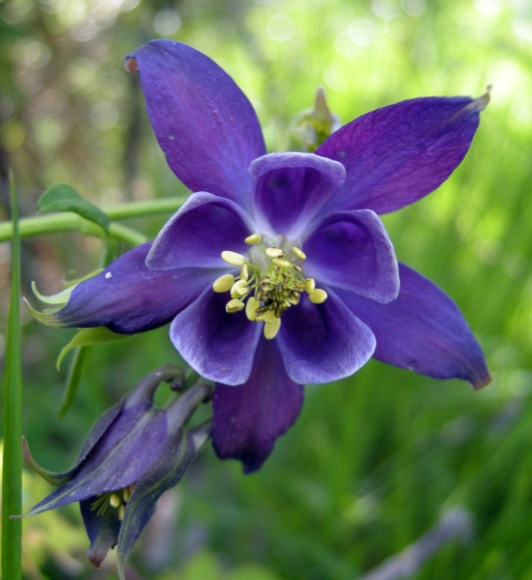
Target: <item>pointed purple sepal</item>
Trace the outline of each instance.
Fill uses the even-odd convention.
[[[382,361],[440,379],[459,378],[468,381],[477,389],[487,385],[491,380],[481,348],[455,303],[443,292],[430,281],[405,265],[400,264],[401,287],[398,299],[385,305],[345,292],[341,292],[341,297],[352,311],[371,328],[376,337],[377,345],[374,357]]]
[[[170,272],[157,272],[146,267],[145,262],[152,243],[146,243],[131,250],[119,257],[99,274],[77,285],[72,292],[66,305],[52,316],[63,326],[83,328],[105,326],[114,332],[130,334],[149,330],[164,325],[191,302],[216,278],[217,274],[206,269],[185,268]]]
[[[128,56],[128,60],[135,59],[139,74],[151,125],[170,166],[179,179],[193,192],[204,191],[234,200],[246,207],[252,184],[248,174],[248,167],[252,160],[266,153],[261,130],[256,114],[248,99],[227,73],[208,57],[187,45],[167,40],[153,40]]]
[[[487,94],[477,99],[466,97],[433,97],[412,99],[378,109],[361,116],[332,134],[317,150],[317,154],[340,162],[345,166],[347,174],[345,182],[328,205],[328,210],[371,209],[380,214],[394,211],[423,197],[441,185],[461,162],[468,150],[479,123],[479,114],[486,106],[489,99]]]
[[[272,451],[277,438],[282,435],[293,425],[301,410],[303,402],[303,386],[295,383],[287,376],[277,342],[261,339],[256,354],[250,378],[242,385],[232,386],[217,384],[213,398],[213,445],[218,456],[222,459],[236,459],[242,461],[245,473],[250,473],[259,469]]]

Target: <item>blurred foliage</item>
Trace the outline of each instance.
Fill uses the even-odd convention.
[[[149,579],[351,580],[415,540],[450,506],[464,504],[475,516],[475,530],[467,545],[454,542],[428,561],[415,576],[416,580],[451,577],[483,580],[532,578],[532,330],[532,209],[530,152],[532,148],[532,4],[527,0],[184,0],[4,0],[0,5],[0,176],[5,177],[8,159],[17,174],[23,214],[34,215],[37,197],[53,182],[68,182],[96,205],[176,195],[185,191],[169,170],[148,125],[136,77],[122,70],[122,57],[153,37],[167,37],[188,43],[212,57],[230,73],[256,106],[271,151],[287,148],[291,120],[312,106],[317,85],[325,85],[331,109],[344,123],[369,110],[408,98],[427,95],[481,94],[489,82],[494,84],[493,96],[466,160],[440,189],[423,200],[384,218],[400,259],[432,279],[456,300],[486,351],[495,381],[478,394],[459,381],[440,382],[373,361],[352,378],[327,386],[307,387],[303,413],[259,473],[244,477],[237,462],[219,463],[210,449],[204,452],[178,489],[167,495],[131,560],[131,567]],[[180,363],[163,327],[119,344],[94,347],[76,404],[61,422],[57,420],[66,371],[56,372],[54,360],[75,331],[45,328],[24,313],[24,431],[38,460],[51,469],[68,468],[92,422],[149,371],[166,362]],[[98,573],[83,564],[87,543],[74,508],[25,520],[25,562],[27,579],[116,578],[111,561]],[[57,292],[68,270],[82,276],[98,266],[102,241],[58,233],[25,242],[22,275],[28,297],[31,279],[46,294]],[[0,245],[0,352],[3,346],[8,288],[8,245]],[[48,493],[47,485],[26,473],[26,508]],[[131,223],[153,237],[163,220],[146,217]],[[8,218],[5,187],[0,198],[0,214]]]

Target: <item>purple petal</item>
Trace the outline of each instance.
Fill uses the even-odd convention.
[[[342,162],[347,171],[345,183],[329,205],[328,209],[356,209],[369,208],[380,214],[394,211],[423,197],[438,187],[460,163],[468,150],[479,123],[479,113],[487,106],[488,95],[475,100],[467,97],[442,98],[438,97],[421,98],[405,101],[370,112],[356,119],[331,135],[315,153]]]
[[[175,318],[170,328],[170,337],[174,345],[188,364],[204,377],[210,380],[231,385],[237,385],[246,382],[251,372],[254,356],[261,330],[261,324],[248,321],[243,311],[230,314],[226,313],[225,306],[230,299],[229,294],[217,294],[209,287],[201,296]]]
[[[477,389],[487,385],[491,380],[484,356],[467,323],[453,301],[431,282],[407,266],[400,264],[401,287],[398,299],[388,304],[382,304],[345,292],[340,294],[350,309],[371,328],[377,338],[377,345],[374,356],[382,361],[440,379],[458,378],[469,381]]]
[[[157,502],[163,493],[176,485],[180,481],[194,457],[196,449],[189,434],[183,434],[183,430],[179,429],[168,437],[158,450],[135,486],[127,505],[118,540],[117,554],[119,574],[120,578],[125,578],[123,567],[126,559],[138,538],[156,510]]]
[[[300,235],[306,225],[324,205],[345,180],[345,170],[342,164],[309,153],[273,153],[254,160],[249,169],[254,185],[253,199],[256,212],[256,218],[260,226],[274,233]]]
[[[248,380],[242,385],[232,386],[217,384],[213,398],[213,445],[218,456],[222,459],[236,459],[242,462],[246,473],[253,472],[260,468],[273,449],[276,439],[287,431],[293,424],[300,413],[303,402],[303,386],[293,382],[288,376],[276,341],[267,341],[263,338],[258,346],[251,374]]]
[[[250,191],[248,168],[252,160],[266,153],[260,126],[255,112],[249,101],[231,78],[211,59],[187,45],[166,40],[154,40],[126,58],[135,59],[139,70],[149,118],[159,144],[165,153],[170,167],[182,182],[193,191],[205,191],[239,201],[243,206]]]
[[[380,302],[385,303],[395,299],[399,291],[399,281],[398,266],[393,246],[382,223],[376,214],[370,210],[359,210],[350,212],[340,212],[329,214],[318,223],[315,230],[303,245],[303,249],[308,258],[305,263],[305,275],[314,278],[320,283],[348,290]]]
[[[127,252],[112,263],[101,273],[79,284],[73,291],[66,305],[53,316],[65,327],[94,327],[105,326],[115,332],[130,334],[148,330],[164,325],[199,295],[204,288],[220,275],[217,271],[190,268],[167,272],[157,272],[147,268],[144,262],[152,243],[146,243]]]
[[[162,411],[146,412],[146,403],[141,403],[122,412],[79,467],[77,472],[71,480],[48,496],[31,509],[28,515],[32,515],[63,506],[73,502],[84,500],[99,493],[113,491],[125,488],[138,480],[149,462],[153,460],[167,435],[166,414]]]
[[[300,303],[283,313],[281,327],[277,338],[289,378],[298,384],[317,383],[325,383],[343,378],[352,374],[365,364],[375,351],[375,338],[371,330],[356,317],[331,290],[327,288],[328,298],[323,304],[317,305],[311,303],[306,296],[303,296]]]
[[[155,270],[166,270],[186,267],[209,268],[228,268],[227,264],[221,259],[221,251],[228,250],[245,254],[250,247],[243,241],[254,227],[247,213],[232,201],[207,193],[201,192],[192,195],[183,206],[165,225],[159,233],[153,244],[146,261],[148,267]]]
[[[124,403],[124,399],[114,407],[105,413],[96,423],[92,428],[84,442],[81,450],[75,463],[72,468],[65,472],[50,472],[39,465],[35,460],[32,455],[25,437],[22,438],[22,453],[24,462],[27,467],[31,469],[52,485],[59,487],[69,481],[74,475],[78,468],[83,462],[88,454],[95,446],[122,410]]]
[[[97,510],[92,509],[93,504],[98,498],[94,496],[80,502],[80,509],[87,534],[91,543],[88,555],[88,559],[94,566],[99,567],[109,551],[117,544],[121,522],[117,518],[115,509],[109,509],[98,515]]]

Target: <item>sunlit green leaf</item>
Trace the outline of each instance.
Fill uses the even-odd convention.
[[[107,232],[109,228],[110,221],[107,215],[100,209],[93,204],[82,197],[77,191],[67,184],[59,183],[53,185],[45,191],[38,201],[38,208],[40,213],[59,212],[64,212],[68,211],[73,212],[90,221],[97,224]]]
[[[64,358],[67,353],[74,348],[114,342],[123,340],[130,337],[128,335],[115,333],[105,327],[99,327],[97,328],[91,328],[80,330],[66,346],[61,351],[57,360],[57,368],[59,369]]]

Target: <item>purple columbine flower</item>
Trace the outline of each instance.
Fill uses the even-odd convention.
[[[58,488],[24,515],[34,515],[75,502],[79,502],[84,524],[91,543],[87,558],[98,567],[110,549],[117,545],[119,577],[124,580],[124,562],[142,531],[155,511],[157,501],[164,492],[179,482],[199,448],[210,435],[210,424],[185,431],[184,426],[195,408],[212,394],[212,386],[197,384],[166,409],[153,408],[153,398],[158,385],[164,381],[172,381],[183,373],[180,368],[168,365],[150,374],[126,397],[116,406],[101,417],[91,430],[72,469],[64,473],[52,473],[39,466],[31,455],[27,443],[23,439],[23,452],[25,463],[50,483]]]
[[[379,109],[358,118],[332,134],[314,153],[267,153],[253,106],[234,82],[214,61],[185,44],[157,39],[126,58],[126,69],[139,71],[150,123],[173,171],[194,193],[164,227],[152,244],[145,244],[123,255],[100,274],[75,287],[65,307],[52,316],[55,324],[74,327],[106,326],[119,333],[137,333],[172,321],[169,337],[182,356],[201,375],[215,382],[213,444],[220,458],[240,458],[247,472],[258,469],[272,450],[275,440],[293,424],[302,407],[304,383],[327,383],[353,374],[371,357],[439,379],[462,378],[478,389],[490,380],[483,353],[454,302],[424,277],[397,261],[392,244],[378,215],[396,210],[425,196],[445,181],[465,156],[489,97],[418,98]]]

